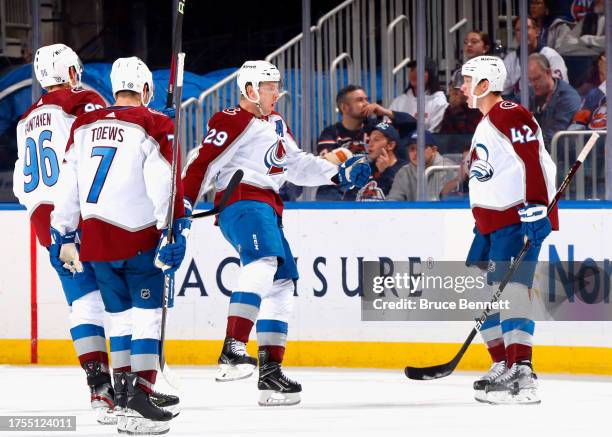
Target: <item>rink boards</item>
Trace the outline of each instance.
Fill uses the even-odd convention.
[[[300,273],[294,312],[290,320],[289,339],[286,360],[289,365],[379,368],[401,368],[406,365],[424,365],[450,360],[471,329],[471,322],[361,322],[359,297],[356,293],[359,260],[376,261],[383,256],[397,261],[415,257],[454,261],[464,260],[472,237],[473,219],[465,204],[417,203],[413,204],[377,203],[346,204],[289,204],[284,217],[285,234],[292,245]],[[76,362],[69,337],[68,312],[58,279],[49,264],[46,250],[32,241],[26,211],[4,205],[0,218],[5,233],[0,265],[4,274],[0,286],[0,307],[4,309],[0,322],[0,363],[30,363],[34,349],[40,364],[67,364]],[[177,274],[175,307],[169,315],[167,361],[178,364],[212,364],[216,362],[224,333],[229,294],[238,268],[236,254],[210,218],[194,222],[185,261]],[[546,372],[612,374],[612,322],[540,322],[536,327],[534,359],[539,370]],[[612,204],[607,202],[582,202],[563,205],[560,214],[562,229],[547,239],[540,259],[546,260],[553,251],[564,261],[572,253],[575,260],[610,258],[611,236],[606,232],[612,223]],[[487,354],[479,340],[459,366],[464,369],[479,369],[487,366]]]

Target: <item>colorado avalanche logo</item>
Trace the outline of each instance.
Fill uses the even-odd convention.
[[[270,147],[266,153],[264,158],[264,162],[268,170],[267,175],[273,175],[285,173],[285,169],[284,165],[286,160],[286,153],[285,148],[283,142],[279,139],[275,144]]]
[[[492,166],[488,161],[489,153],[487,147],[479,143],[471,150],[470,161],[470,168],[469,177],[471,180],[474,176],[479,182],[485,182],[489,180],[493,177],[494,171]]]

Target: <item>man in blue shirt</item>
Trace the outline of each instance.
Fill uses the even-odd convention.
[[[545,145],[549,148],[553,135],[558,131],[565,130],[569,127],[576,112],[580,109],[581,99],[576,90],[566,82],[553,77],[548,59],[541,54],[535,53],[529,56],[528,71],[528,77],[530,85],[530,94],[529,109],[534,115],[542,130]]]

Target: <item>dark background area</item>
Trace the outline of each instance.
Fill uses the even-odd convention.
[[[274,2],[256,2],[244,0],[220,1],[189,0],[186,7],[183,29],[183,50],[187,52],[186,67],[191,72],[202,73],[228,67],[239,67],[246,59],[261,59],[274,50],[301,32],[302,0],[293,0]],[[171,48],[171,34],[173,14],[173,0],[103,0],[103,35],[80,49],[84,62],[90,62],[95,60],[111,62],[118,57],[138,53],[146,53],[146,61],[151,69],[168,67]],[[342,2],[342,0],[312,0],[312,25],[321,16]]]

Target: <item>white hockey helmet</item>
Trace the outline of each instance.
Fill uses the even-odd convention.
[[[80,86],[81,75],[83,70],[82,64],[77,54],[69,47],[63,44],[54,44],[42,47],[37,50],[34,59],[34,68],[37,79],[42,87],[46,88],[51,86],[69,83],[73,88]],[[74,67],[76,75],[76,83],[71,83],[70,72],[70,67]]]
[[[237,83],[242,95],[250,101],[254,103],[259,103],[259,83],[268,81],[273,82],[281,82],[281,76],[279,71],[276,66],[266,61],[258,60],[256,61],[246,61],[239,70],[237,78]],[[246,86],[248,83],[252,84],[255,93],[257,97],[254,101],[249,97],[246,90]]]
[[[113,97],[120,91],[132,91],[140,94],[143,106],[148,106],[154,95],[154,85],[151,71],[147,66],[140,58],[134,56],[127,58],[119,58],[114,61],[110,75]],[[146,102],[144,100],[144,93],[145,85],[148,85],[148,98]]]
[[[462,66],[461,75],[472,77],[471,86],[471,93],[473,97],[472,106],[476,107],[477,99],[485,96],[491,92],[501,92],[503,91],[507,73],[503,60],[497,57],[485,55],[476,57],[469,60]],[[481,81],[486,79],[490,83],[486,92],[478,97],[473,94],[476,87]]]

